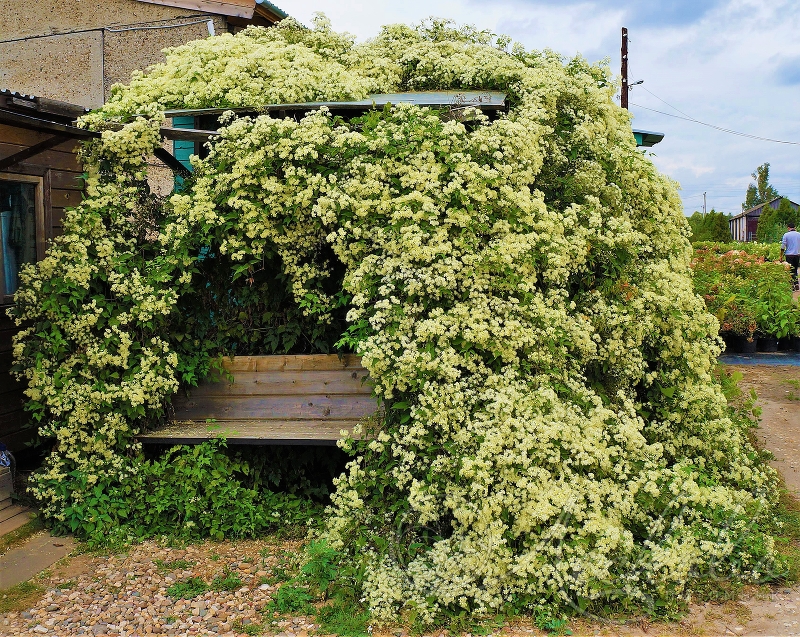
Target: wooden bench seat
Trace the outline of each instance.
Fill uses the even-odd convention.
[[[246,356],[224,359],[223,366],[233,377],[233,382],[224,377],[205,381],[187,394],[180,394],[173,399],[174,421],[165,428],[138,435],[142,443],[161,444],[196,443],[222,435],[231,444],[333,445],[340,437],[341,429],[349,430],[377,412],[378,404],[371,394],[371,385],[365,381],[367,374],[358,356],[314,355],[291,356]]]

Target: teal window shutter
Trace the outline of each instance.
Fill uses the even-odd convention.
[[[173,145],[173,155],[191,172],[192,168],[189,157],[195,153],[195,141],[174,140]],[[195,127],[194,117],[190,116],[186,117],[174,117],[172,121],[173,128],[185,128],[190,129]],[[183,184],[183,177],[175,175],[175,190],[179,191]]]

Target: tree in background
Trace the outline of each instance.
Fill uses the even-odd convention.
[[[796,224],[800,219],[800,211],[794,209],[790,201],[786,198],[782,198],[777,209],[774,209],[770,206],[766,206],[761,215],[758,222],[756,236],[756,241],[764,243],[771,243],[779,241],[786,231],[787,225],[790,221]]]
[[[708,214],[704,215],[696,210],[688,220],[692,233],[690,240],[693,243],[701,241],[710,241],[726,243],[732,241],[729,223],[730,216],[712,209]]]
[[[758,167],[755,172],[751,174],[756,183],[751,183],[748,187],[745,201],[742,205],[742,210],[747,210],[761,204],[766,203],[780,196],[776,189],[769,183],[769,172],[770,164],[767,162]]]

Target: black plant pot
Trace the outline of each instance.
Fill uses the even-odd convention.
[[[758,351],[765,352],[777,352],[778,348],[778,341],[777,337],[766,335],[768,336],[760,336],[757,342],[758,346],[757,347]]]
[[[750,338],[740,335],[736,335],[734,342],[734,351],[740,353],[749,354],[757,352],[758,337],[754,336]]]
[[[791,341],[792,347],[791,349],[796,352],[800,352],[800,336],[794,336]]]
[[[721,332],[720,335],[725,345],[725,352],[736,352],[736,335],[731,332]]]

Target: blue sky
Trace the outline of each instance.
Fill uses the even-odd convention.
[[[763,162],[771,163],[771,181],[780,193],[800,203],[800,3],[795,0],[682,0],[624,1],[602,0],[480,0],[284,0],[277,5],[307,24],[316,11],[325,12],[337,30],[352,32],[361,41],[376,34],[381,25],[396,22],[414,23],[430,16],[449,18],[511,36],[529,48],[552,48],[568,56],[579,54],[593,61],[609,58],[613,69],[619,70],[620,28],[628,27],[630,38],[630,81],[645,80],[629,93],[635,128],[664,132],[665,140],[652,149],[658,169],[680,182],[686,213],[702,208],[703,192],[707,193],[708,208],[739,213],[751,173]],[[778,144],[734,135],[646,109],[694,119],[728,129],[798,144]]]

